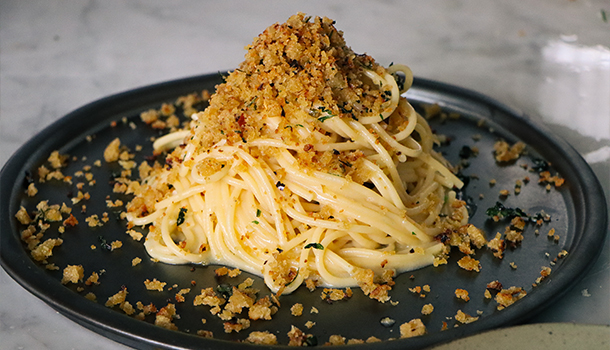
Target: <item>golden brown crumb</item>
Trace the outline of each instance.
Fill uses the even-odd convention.
[[[525,148],[525,144],[520,141],[511,146],[505,141],[497,141],[494,145],[495,158],[498,163],[509,162],[518,159],[521,155]]]
[[[197,335],[202,337],[205,338],[213,338],[213,332],[208,330],[198,330],[197,333]]]
[[[305,323],[305,327],[309,329],[310,329],[314,326],[315,326],[316,323],[312,321],[308,321]]]
[[[495,257],[501,259],[503,258],[503,254],[505,249],[505,245],[504,240],[500,237],[502,237],[501,233],[497,232],[496,235],[494,239],[490,240],[487,244],[488,247],[492,252]]]
[[[167,283],[165,282],[160,282],[155,278],[151,281],[148,279],[145,280],[144,283],[146,287],[147,290],[150,290],[163,291],[164,288]]]
[[[89,300],[92,301],[96,302],[97,300],[97,298],[95,294],[91,292],[87,293],[84,297]]]
[[[508,289],[503,289],[498,293],[496,295],[495,299],[498,304],[497,309],[501,310],[511,305],[518,300],[524,297],[527,293],[522,288],[513,286]]]
[[[245,341],[249,343],[258,344],[269,345],[273,345],[277,344],[277,339],[275,335],[267,331],[252,331],[248,336]]]
[[[238,333],[239,332],[250,327],[250,320],[241,318],[237,319],[238,320],[223,323],[225,333],[229,333],[234,332]]]
[[[60,269],[59,267],[52,263],[45,265],[45,269],[50,270],[51,270],[55,271]]]
[[[258,299],[250,308],[248,312],[248,315],[251,320],[256,320],[260,319],[269,320],[272,318],[272,315],[275,311],[275,306],[273,306],[269,297],[267,296]]]
[[[474,271],[479,272],[481,267],[480,263],[478,260],[474,259],[468,255],[467,255],[463,257],[458,261],[458,266],[468,271]]]
[[[487,289],[485,289],[484,294],[485,299],[491,299],[492,297],[492,296],[489,290]]]
[[[479,318],[478,316],[474,317],[475,316],[471,316],[465,313],[460,310],[458,310],[457,313],[454,318],[459,322],[463,324],[466,324],[471,323],[478,320]]]
[[[426,333],[426,328],[421,319],[414,319],[401,325],[400,326],[400,338],[409,338],[422,335]]]
[[[61,283],[64,284],[71,283],[75,284],[83,280],[84,276],[84,268],[80,265],[68,265],[63,271],[63,275]]]
[[[543,266],[541,269],[540,274],[540,278],[539,276],[536,280],[536,284],[538,284],[540,283],[551,274],[551,268],[549,267]]]
[[[29,184],[26,192],[29,197],[33,197],[38,193],[38,189],[36,188],[35,183],[34,184],[33,182]]]
[[[132,259],[132,266],[136,266],[142,262],[142,259],[138,257],[134,257],[136,258]]]
[[[336,301],[348,299],[352,296],[352,293],[351,288],[346,288],[346,290],[345,291],[341,289],[324,288],[322,292],[321,293],[321,299],[329,301]]]
[[[95,272],[93,272],[87,279],[85,282],[86,285],[90,285],[94,284],[98,285],[100,284],[99,279],[99,274]]]
[[[340,335],[332,335],[329,337],[329,341],[324,345],[344,345],[346,341],[346,338]]]
[[[470,299],[468,291],[467,291],[463,289],[456,289],[455,291],[455,295],[456,297],[465,301],[468,302]]]
[[[293,325],[291,325],[291,330],[287,333],[289,340],[288,346],[304,346],[306,341],[307,335],[299,329]]]
[[[111,250],[113,250],[118,249],[122,247],[122,242],[118,240],[111,242],[110,246]]]
[[[428,315],[432,313],[434,309],[434,306],[431,304],[426,304],[422,307],[421,312],[424,315]]]
[[[20,208],[15,215],[15,216],[20,223],[24,225],[28,225],[32,220],[27,211],[22,205]]]
[[[168,305],[162,308],[158,311],[156,315],[154,324],[160,327],[172,330],[178,330],[177,326],[172,322],[174,317],[176,316],[176,309],[174,304],[169,303]]]
[[[119,158],[119,154],[120,140],[119,138],[115,138],[114,140],[109,143],[105,149],[103,154],[105,161],[109,163],[117,161]]]
[[[303,305],[299,303],[295,303],[291,308],[291,314],[294,316],[301,316],[303,312]]]
[[[54,247],[60,246],[64,241],[60,238],[55,239],[51,238],[36,246],[31,252],[31,256],[37,261],[45,261],[48,257],[52,256],[52,251]]]
[[[131,304],[127,301],[126,301],[120,305],[121,311],[122,309],[124,313],[128,315],[131,315],[135,313],[135,310]]]
[[[102,226],[103,224],[99,219],[98,215],[96,214],[94,214],[90,216],[86,218],[85,217],[85,222],[87,222],[88,226],[91,227],[95,227]]]
[[[51,166],[55,169],[61,168],[61,167],[65,166],[67,160],[68,160],[69,156],[65,155],[60,155],[58,151],[56,150],[52,152],[51,153],[47,160]]]
[[[109,297],[104,306],[111,307],[124,303],[126,299],[126,297],[128,293],[126,288],[123,288],[123,289],[115,294]]]

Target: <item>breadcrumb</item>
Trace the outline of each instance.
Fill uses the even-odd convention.
[[[155,291],[153,290],[159,291],[163,291],[164,287],[168,283],[159,281],[155,278],[151,281],[148,279],[145,280],[144,283],[146,287],[147,290]]]
[[[83,280],[84,276],[84,269],[82,265],[68,265],[63,271],[63,276],[61,282],[63,284],[71,283],[75,284]]]
[[[426,333],[426,328],[421,319],[414,319],[401,325],[400,326],[400,338],[409,338],[422,335]]]

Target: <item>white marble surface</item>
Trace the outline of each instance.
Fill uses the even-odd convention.
[[[144,85],[187,76],[230,69],[242,60],[244,47],[269,24],[282,21],[298,11],[333,18],[344,32],[348,44],[357,52],[366,52],[383,64],[402,62],[410,65],[416,75],[477,90],[524,112],[532,118],[544,122],[551,130],[571,143],[590,163],[603,185],[608,199],[610,172],[610,4],[607,0],[553,0],[521,1],[435,0],[424,2],[381,1],[377,2],[354,1],[266,2],[240,1],[212,2],[190,1],[117,1],[2,0],[0,7],[0,164],[4,164],[17,148],[37,132],[77,107],[107,95]],[[116,349],[122,346],[85,329],[58,314],[22,288],[0,268],[0,349]],[[590,272],[554,306],[534,318],[532,322],[568,322],[610,324],[610,246],[607,238],[602,255]]]

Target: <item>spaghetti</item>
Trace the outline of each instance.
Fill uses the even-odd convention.
[[[356,54],[345,44],[342,34],[327,17],[311,19],[297,13],[285,23],[270,26],[249,46],[244,62],[219,85],[206,110],[193,115],[190,128],[161,137],[154,144],[155,149],[169,151],[165,167],[158,166],[147,174],[127,208],[130,223],[150,229],[144,245],[151,256],[165,263],[224,264],[262,276],[268,287],[275,293],[290,293],[302,284],[340,287],[360,285],[370,295],[381,283],[390,289],[393,272],[408,271],[432,264],[445,247],[434,237],[467,224],[468,216],[464,203],[456,199],[454,190],[463,184],[449,169],[449,164],[432,149],[437,140],[426,122],[401,95],[413,82],[409,67],[398,65],[383,68],[369,56]]]

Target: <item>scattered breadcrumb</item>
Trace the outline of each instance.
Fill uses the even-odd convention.
[[[273,334],[267,331],[252,331],[248,336],[245,341],[245,342],[254,344],[265,345],[273,345],[277,344],[277,337]]]
[[[426,304],[422,307],[421,312],[424,315],[428,315],[432,313],[434,309],[434,306],[431,304]]]
[[[498,163],[509,162],[515,160],[519,158],[523,152],[525,148],[525,144],[520,141],[517,142],[511,146],[505,141],[501,140],[494,143],[494,148],[495,158]]]
[[[98,285],[100,284],[99,279],[99,274],[96,272],[92,272],[92,274],[87,279],[85,282],[85,285],[91,285],[93,284]]]
[[[466,324],[471,323],[478,320],[479,318],[479,316],[471,316],[465,313],[461,310],[458,310],[457,313],[454,318],[459,322],[463,324]]]
[[[455,292],[455,296],[459,299],[461,299],[467,302],[470,300],[469,294],[468,291],[467,291],[463,289],[456,289]]]
[[[155,278],[151,281],[148,279],[145,280],[144,283],[146,287],[147,290],[150,290],[163,291],[164,287],[168,283],[159,281]]]
[[[513,286],[507,289],[503,289],[498,293],[496,295],[495,299],[498,304],[497,309],[501,310],[511,305],[517,301],[525,296],[528,293],[520,287]]]
[[[414,319],[410,321],[400,325],[400,338],[409,338],[422,335],[426,333],[426,328],[421,319]]]
[[[303,305],[300,303],[295,303],[291,308],[291,314],[294,316],[301,316],[303,312]]]
[[[468,255],[467,255],[463,257],[458,261],[458,265],[462,268],[468,271],[474,271],[479,272],[481,268],[480,262],[477,260],[473,258]]]
[[[68,265],[63,271],[63,276],[61,282],[63,284],[71,283],[75,284],[83,280],[84,276],[84,269],[82,265]]]
[[[172,322],[176,316],[176,309],[174,304],[169,303],[164,307],[159,310],[155,316],[154,324],[160,327],[172,330],[178,330],[177,326]]]

